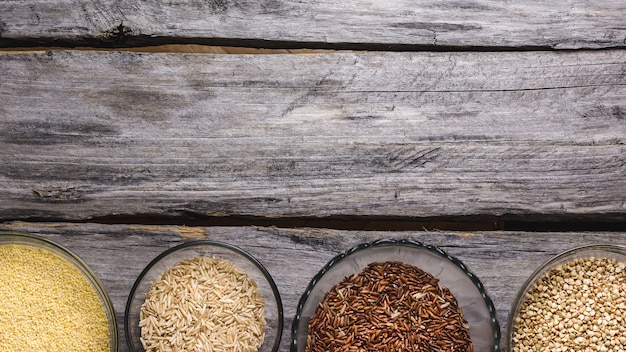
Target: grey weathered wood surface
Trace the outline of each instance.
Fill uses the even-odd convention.
[[[145,265],[165,249],[186,241],[205,238],[233,243],[257,257],[274,277],[284,301],[285,321],[281,351],[286,351],[297,301],[311,278],[333,256],[357,244],[385,237],[411,238],[440,247],[464,262],[482,281],[494,302],[505,337],[510,306],[523,281],[544,261],[566,249],[592,243],[626,243],[626,232],[381,232],[243,227],[185,227],[95,223],[115,215],[120,223],[147,216],[179,223],[190,218],[252,216],[259,218],[327,216],[394,219],[411,217],[546,220],[593,219],[626,221],[626,2],[619,0],[583,1],[473,1],[397,0],[381,1],[181,0],[165,2],[55,0],[47,1],[0,0],[0,46],[94,46],[115,48],[166,43],[187,43],[259,47],[387,50],[408,52],[323,53],[311,55],[204,55],[63,51],[0,55],[0,230],[30,231],[54,240],[80,255],[103,281],[112,298],[120,324],[123,352],[127,352],[123,332],[123,311],[130,288]]]
[[[417,216],[584,215],[613,216],[623,220],[626,203],[626,51],[502,53],[348,53],[305,55],[202,55],[51,51],[46,53],[0,55],[0,162],[0,220],[39,219],[81,220],[111,215],[140,216],[218,215],[291,216],[314,217],[336,215]]]
[[[290,43],[303,46],[326,44],[346,47],[350,44],[381,45],[410,45],[456,47],[511,47],[515,48],[536,47],[561,49],[626,47],[626,4],[623,0],[580,1],[503,1],[481,0],[470,1],[408,0],[368,1],[359,0],[329,1],[304,0],[300,1],[274,0],[251,1],[215,0],[204,1],[186,0],[163,2],[141,2],[125,0],[87,1],[34,1],[12,0],[0,2],[0,46],[14,46],[23,43],[51,45],[144,45],[162,42],[227,43],[247,42],[249,46],[267,46],[274,42]]]
[[[110,295],[116,310],[121,334],[122,352],[126,351],[123,329],[125,304],[133,283],[145,266],[161,252],[180,243],[197,239],[209,239],[227,242],[240,247],[256,257],[268,270],[275,280],[283,301],[285,323],[280,351],[288,351],[291,325],[296,312],[297,303],[313,276],[334,256],[358,244],[382,238],[409,238],[440,247],[466,264],[470,270],[481,280],[494,303],[503,336],[501,346],[506,351],[507,320],[514,298],[524,282],[539,265],[558,253],[578,246],[599,243],[626,244],[626,233],[559,233],[491,232],[468,233],[456,232],[380,232],[342,231],[322,229],[291,229],[240,227],[235,228],[113,225],[52,223],[48,224],[15,222],[0,224],[0,230],[24,231],[41,235],[67,247],[87,262],[103,282]]]

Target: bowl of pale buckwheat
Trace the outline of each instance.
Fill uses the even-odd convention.
[[[626,246],[608,245],[590,245],[572,249],[555,256],[542,265],[530,276],[521,289],[513,305],[509,321],[508,347],[510,352],[543,351],[626,351]]]
[[[125,330],[128,349],[133,352],[196,351],[227,351],[274,352],[278,350],[282,334],[283,320],[283,308],[278,290],[270,274],[260,262],[247,252],[230,244],[215,241],[199,240],[182,244],[167,250],[150,262],[137,279],[131,291],[126,305]]]

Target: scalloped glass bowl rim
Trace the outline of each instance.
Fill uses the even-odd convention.
[[[300,324],[302,319],[309,319],[302,316],[303,310],[316,286],[324,279],[325,275],[339,264],[356,253],[363,253],[366,251],[383,247],[405,247],[411,249],[426,251],[444,262],[451,264],[461,271],[470,280],[480,295],[484,304],[490,315],[489,322],[493,336],[493,352],[500,351],[499,345],[500,339],[500,327],[497,320],[495,308],[492,301],[485,292],[484,287],[478,278],[472,273],[467,268],[461,261],[454,257],[449,255],[439,247],[425,244],[421,242],[409,239],[403,239],[399,240],[391,239],[382,239],[374,241],[360,244],[353,247],[346,251],[339,254],[333,258],[313,277],[299,301],[291,332],[291,352],[298,352],[298,339]],[[392,257],[388,260],[395,260]],[[438,278],[434,273],[430,273]]]
[[[133,299],[136,295],[139,287],[150,271],[163,260],[178,253],[198,247],[215,247],[219,248],[246,260],[255,267],[263,277],[272,292],[272,296],[277,307],[277,327],[277,334],[271,348],[272,351],[278,351],[280,343],[284,321],[283,307],[281,297],[277,287],[272,277],[262,263],[261,263],[253,256],[244,250],[234,245],[225,242],[210,240],[192,240],[167,249],[154,258],[142,271],[135,281],[128,297],[125,310],[125,336],[129,350],[140,352],[135,349],[131,340],[132,333],[129,330],[130,311]],[[267,303],[268,297],[264,297]],[[176,262],[182,260],[180,257]],[[264,341],[264,346],[268,341]]]
[[[540,265],[528,278],[524,283],[518,292],[513,303],[508,322],[507,345],[509,352],[513,352],[512,338],[514,330],[514,322],[519,313],[520,308],[527,291],[531,289],[538,280],[552,269],[558,266],[580,258],[587,258],[591,257],[602,258],[613,258],[622,261],[626,261],[626,246],[613,244],[590,244],[569,249],[562,252],[549,259]]]
[[[0,245],[17,244],[30,246],[49,251],[61,257],[80,271],[95,291],[100,300],[108,321],[110,336],[111,352],[118,352],[120,347],[119,334],[117,320],[111,299],[107,291],[101,281],[89,266],[80,257],[64,246],[61,245],[52,240],[34,234],[15,231],[0,231]]]

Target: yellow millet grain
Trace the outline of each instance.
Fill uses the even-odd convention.
[[[110,337],[107,318],[103,306],[94,289],[80,271],[70,263],[50,251],[25,245],[0,245],[0,351],[20,352],[24,351],[101,352],[110,351]]]

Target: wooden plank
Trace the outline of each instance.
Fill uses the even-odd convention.
[[[67,247],[87,262],[103,282],[112,299],[120,325],[123,343],[123,315],[127,298],[133,284],[144,267],[161,252],[180,243],[197,239],[209,239],[227,242],[240,247],[256,257],[268,270],[275,280],[283,301],[285,323],[280,351],[288,351],[290,331],[298,300],[315,274],[334,256],[358,244],[382,238],[408,238],[439,247],[460,260],[480,279],[494,303],[502,334],[506,334],[508,316],[516,294],[528,276],[542,263],[558,253],[579,246],[600,243],[625,244],[626,233],[545,233],[489,232],[466,233],[456,232],[388,232],[342,231],[319,229],[288,229],[243,227],[197,228],[166,226],[111,225],[55,223],[45,224],[16,222],[0,224],[0,230],[24,231],[41,235]],[[503,337],[501,347],[505,347],[506,341]],[[121,351],[127,351],[125,344]]]
[[[284,1],[279,0],[245,1],[211,0],[207,1],[184,0],[165,2],[141,2],[125,0],[83,1],[32,1],[14,0],[0,2],[0,46],[15,46],[24,43],[39,45],[135,46],[168,43],[186,43],[264,47],[352,48],[357,47],[388,48],[399,45],[453,48],[483,47],[516,48],[534,47],[564,49],[625,47],[626,29],[624,25],[626,6],[622,0],[546,2],[528,0],[510,1],[477,0],[473,1],[395,0],[380,2],[357,0],[333,1]]]
[[[79,220],[108,216],[250,215],[255,216],[389,216],[546,215],[551,216],[612,215],[622,220],[626,205],[626,75],[626,51],[587,52],[473,53],[407,53],[284,55],[188,55],[99,52],[58,52],[0,55],[0,68],[3,73],[0,88],[0,200],[0,219],[46,219]]]

